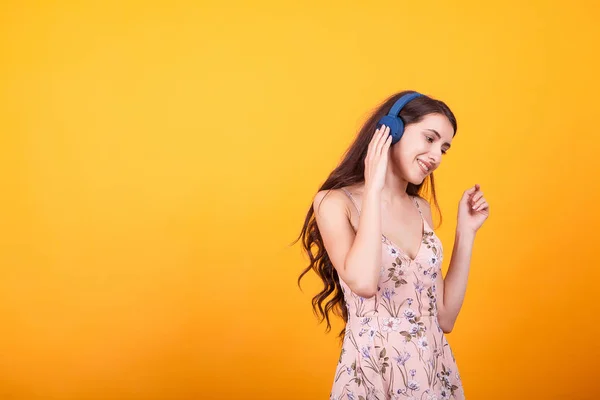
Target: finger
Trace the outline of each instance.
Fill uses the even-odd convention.
[[[478,209],[482,204],[486,203],[486,202],[485,198],[483,198],[479,200],[472,206],[473,211],[474,210],[478,210]]]
[[[465,195],[469,195],[469,196],[473,194],[479,189],[479,185],[476,185],[470,188],[465,191]]]
[[[386,148],[388,142],[391,137],[391,130],[388,126],[387,128],[383,135],[381,146],[381,152],[383,153]]]
[[[483,193],[482,191],[478,191],[473,194],[471,198],[471,204],[474,205],[477,201],[483,197]]]
[[[488,203],[484,201],[481,205],[479,205],[475,211],[481,211],[489,208],[489,207]]]
[[[484,202],[485,202],[485,199],[483,198],[479,199],[478,201],[474,202],[473,202],[471,207],[472,209],[476,209],[478,206]]]
[[[377,146],[377,144],[382,134],[382,133],[385,129],[385,125],[382,125],[373,135],[369,144],[369,148],[372,152],[376,150]]]
[[[380,127],[376,129],[369,143],[369,148],[372,148],[378,138],[383,130],[385,129],[385,125],[381,125]]]
[[[391,141],[392,143],[393,138],[391,134],[392,133],[388,134],[387,138],[386,139],[386,148],[389,148],[391,145]]]
[[[381,154],[383,146],[387,137],[386,135],[389,135],[389,127],[386,126],[385,129],[380,136],[377,141],[374,154],[378,156]]]
[[[390,133],[385,140],[382,150],[382,154],[386,157],[388,156],[392,140],[392,136]]]
[[[375,138],[378,134],[378,129],[371,138],[368,145],[368,151],[370,151],[373,146],[373,141],[374,143]]]

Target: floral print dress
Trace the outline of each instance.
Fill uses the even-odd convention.
[[[442,243],[424,219],[416,199],[414,200],[423,222],[423,233],[421,245],[414,260],[382,234],[382,264],[377,293],[371,298],[366,299],[352,292],[346,283],[340,280],[348,312],[348,317],[344,339],[329,400],[361,400],[412,399],[427,400],[464,399],[464,394],[455,358],[437,319],[435,278],[440,274],[443,255]],[[360,216],[360,209],[349,191],[343,189],[355,205]]]

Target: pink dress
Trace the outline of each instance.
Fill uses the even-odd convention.
[[[345,282],[340,279],[348,312],[348,318],[341,352],[334,378],[330,399],[340,400],[401,399],[437,400],[446,399],[464,399],[464,394],[456,362],[445,336],[438,323],[437,315],[435,277],[441,273],[443,251],[441,242],[427,223],[415,198],[414,200],[423,222],[423,233],[421,245],[414,260],[382,234],[382,264],[377,294],[368,300],[353,293]],[[350,193],[343,189],[353,202],[360,216],[360,209]]]

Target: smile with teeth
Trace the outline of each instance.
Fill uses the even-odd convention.
[[[422,162],[423,161],[417,160],[418,163],[422,169],[426,174],[429,172],[429,168]]]

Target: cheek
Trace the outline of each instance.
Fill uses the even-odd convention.
[[[405,163],[410,162],[410,160],[414,158],[423,150],[413,142],[407,142],[402,143],[398,142],[398,147],[393,150],[395,158],[400,162]]]
[[[411,162],[415,158],[415,154],[409,151],[406,146],[400,146],[393,148],[391,155],[394,164],[402,170],[406,170],[409,166]]]
[[[396,165],[400,165],[400,164],[405,157],[404,152],[402,147],[399,142],[398,144],[397,144],[393,147],[392,148],[390,156]]]

